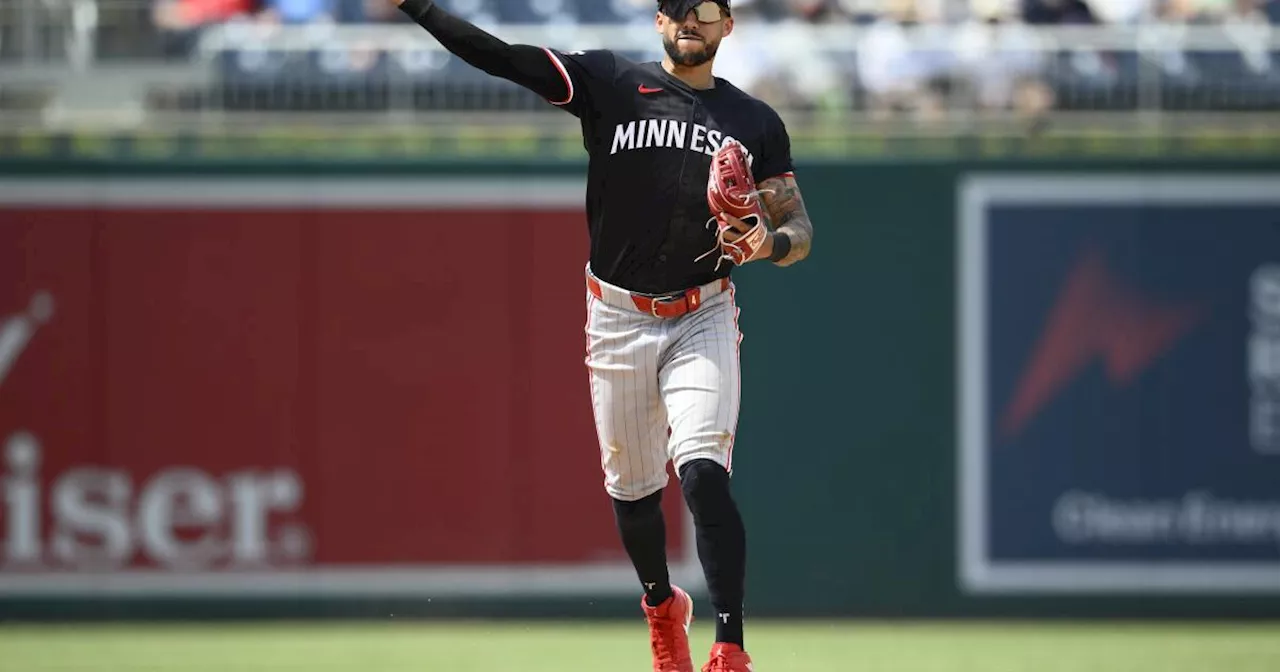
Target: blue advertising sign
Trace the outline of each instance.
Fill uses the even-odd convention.
[[[959,208],[959,566],[962,588],[973,593],[1114,592],[1280,592],[1280,176],[1023,176],[973,176],[961,185]]]

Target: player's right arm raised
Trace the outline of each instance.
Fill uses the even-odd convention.
[[[401,10],[435,37],[444,48],[467,63],[491,75],[509,80],[531,90],[554,104],[566,105],[574,97],[571,82],[561,63],[550,51],[536,46],[507,43],[465,20],[451,14],[434,4],[433,0],[392,0]]]

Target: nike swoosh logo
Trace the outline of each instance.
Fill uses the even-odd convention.
[[[661,88],[650,88],[645,85],[641,84],[638,89],[639,93],[643,94],[647,94],[656,93],[664,90]]]
[[[1108,378],[1115,384],[1127,384],[1179,341],[1205,314],[1204,307],[1187,303],[1171,305],[1142,294],[1110,272],[1100,251],[1094,249],[1088,251],[1070,272],[1048,317],[1043,331],[1001,422],[1001,432],[1006,438],[1016,434],[1064,387],[1097,358],[1103,361]]]

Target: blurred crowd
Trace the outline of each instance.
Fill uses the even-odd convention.
[[[307,24],[327,22],[352,23],[382,22],[393,18],[391,3],[380,0],[156,0],[151,12],[156,26],[167,33],[183,33],[230,21],[238,20],[290,24]]]
[[[1280,110],[1280,50],[1271,50],[1269,27],[1280,22],[1280,0],[733,0],[737,31],[722,44],[716,72],[774,105],[817,112],[868,111],[873,117],[908,116],[928,122],[956,108],[1011,111],[1036,122],[1047,110],[1136,106],[1140,68],[1159,68],[1164,104],[1245,105]],[[198,39],[212,27],[229,24],[307,26],[390,24],[409,22],[390,0],[17,0],[28,5],[94,4],[99,56],[109,58],[113,50],[135,55],[141,44],[151,44],[155,55],[183,59],[192,54]],[[504,24],[611,24],[639,29],[653,22],[654,0],[436,0],[448,10],[499,33]],[[1061,44],[1046,49],[1033,28],[1043,26],[1122,26],[1154,23],[1170,26],[1209,26],[1223,33],[1224,53],[1194,54],[1180,46],[1176,34],[1161,42],[1158,63],[1142,63],[1134,50],[1111,52]],[[777,26],[856,26],[862,31],[856,44],[830,44]],[[270,87],[300,86],[302,68],[289,66],[286,80],[266,80],[263,71],[248,71],[249,58],[232,63],[241,79]],[[447,67],[422,86],[449,89],[451,78],[467,78],[471,72]],[[3,50],[4,6],[15,7],[11,0],[0,0],[0,60]],[[650,58],[661,54],[655,35]],[[361,101],[378,100],[365,91]],[[446,100],[448,93],[423,99]]]
[[[1230,21],[1280,22],[1280,8],[1274,0],[734,0],[735,17],[772,23],[793,21],[814,24],[849,23],[866,25],[886,20],[947,24],[973,20],[1015,21],[1030,24],[1130,24],[1153,20],[1195,23]],[[152,12],[156,25],[166,30],[185,30],[235,20],[245,20],[300,24],[323,22],[374,23],[403,20],[389,0],[155,0]],[[646,21],[652,18],[655,4],[649,0],[438,0],[441,5],[465,17],[485,23],[571,22],[598,23]]]
[[[1280,0],[737,0],[733,3],[738,30],[722,47],[719,73],[768,101],[819,110],[864,109],[879,117],[906,113],[926,120],[940,117],[961,98],[966,108],[1013,110],[1034,119],[1055,105],[1055,85],[1045,74],[1053,69],[1052,56],[1033,45],[1031,26],[1126,25],[1153,22],[1181,25],[1265,26],[1280,22]],[[327,23],[366,24],[405,22],[405,17],[387,0],[156,0],[152,15],[170,53],[183,53],[204,27],[230,21],[301,25]],[[481,25],[544,23],[642,24],[653,21],[653,0],[437,0],[448,9]],[[782,25],[859,26],[868,31],[847,58],[812,40],[782,41],[774,27]],[[935,30],[941,41],[933,48],[922,48],[907,35],[927,38]],[[1085,87],[1097,84],[1077,58],[1074,65]],[[1244,64],[1271,77],[1269,52],[1258,67]]]

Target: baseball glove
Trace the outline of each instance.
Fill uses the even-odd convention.
[[[756,188],[744,146],[736,141],[730,141],[723,144],[713,155],[707,186],[707,200],[713,218],[707,222],[709,227],[714,221],[717,228],[717,244],[699,259],[717,251],[721,252],[720,261],[727,259],[739,266],[757,258],[769,233],[759,192]],[[745,233],[733,227],[721,214],[728,214],[740,220],[750,228]]]

